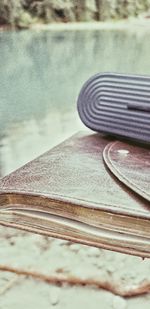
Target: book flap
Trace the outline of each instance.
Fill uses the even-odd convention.
[[[150,150],[149,146],[145,147],[132,145],[132,144],[117,141],[111,143],[106,146],[103,152],[103,155],[105,162],[111,171],[119,180],[141,196],[149,201],[150,201]]]

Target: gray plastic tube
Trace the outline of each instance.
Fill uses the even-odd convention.
[[[86,126],[95,131],[123,137],[136,140],[143,142],[150,143],[150,77],[148,76],[129,75],[110,73],[103,73],[101,74],[97,74],[92,77],[83,85],[78,98],[77,106],[80,118]]]

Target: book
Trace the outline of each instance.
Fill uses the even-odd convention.
[[[135,191],[131,185],[135,176],[132,175],[132,181],[127,184],[128,172],[124,177],[122,169],[118,177],[118,172],[115,174],[117,158],[113,156],[112,149],[112,143],[117,145],[117,151],[120,150],[118,166],[121,166],[121,162],[126,162],[125,158],[128,153],[124,148],[124,142],[120,149],[113,138],[96,133],[92,133],[79,132],[62,143],[0,180],[0,225],[12,227],[40,234],[68,240],[88,245],[139,256],[144,257],[150,257],[150,200],[141,194],[140,189]],[[132,144],[126,144],[130,153],[136,146],[136,151],[140,150],[142,156],[142,150],[148,154],[149,150]],[[122,181],[125,177],[126,181]]]

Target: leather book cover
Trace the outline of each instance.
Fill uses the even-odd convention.
[[[124,143],[117,144],[114,139],[98,134],[80,133],[75,135],[49,151],[7,176],[0,180],[0,225],[13,227],[36,233],[65,239],[89,245],[144,257],[150,257],[150,192],[148,182],[150,177],[148,172],[150,168],[148,159],[149,149]],[[138,161],[141,161],[144,155],[143,163],[139,166]],[[132,163],[137,165],[132,170]],[[138,154],[135,161],[135,154]],[[134,169],[136,173],[134,178]],[[143,170],[146,173],[144,177]]]

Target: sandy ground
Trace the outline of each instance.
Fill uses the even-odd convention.
[[[63,240],[58,240],[2,227],[0,229],[0,269],[6,265],[9,269],[20,270],[19,274],[14,273],[7,271],[0,271],[0,309],[34,308],[38,309],[57,308],[86,308],[91,309],[104,308],[124,309],[137,308],[150,308],[150,294],[146,294],[134,297],[121,297],[122,294],[126,295],[127,291],[134,291],[137,287],[141,287],[149,282],[150,274],[150,260],[126,255],[113,252],[71,243]],[[80,283],[87,280],[99,282],[99,287],[93,286],[87,284],[81,287]],[[57,278],[59,284],[51,284],[44,281],[46,277],[53,278]],[[71,278],[76,278],[77,284],[70,285],[69,283]],[[59,278],[68,280],[68,284],[59,282]],[[113,292],[107,291],[107,285],[112,287]],[[24,271],[33,275],[27,276],[21,274]],[[36,274],[40,274],[42,278],[36,278]],[[102,285],[104,289],[99,288]]]

